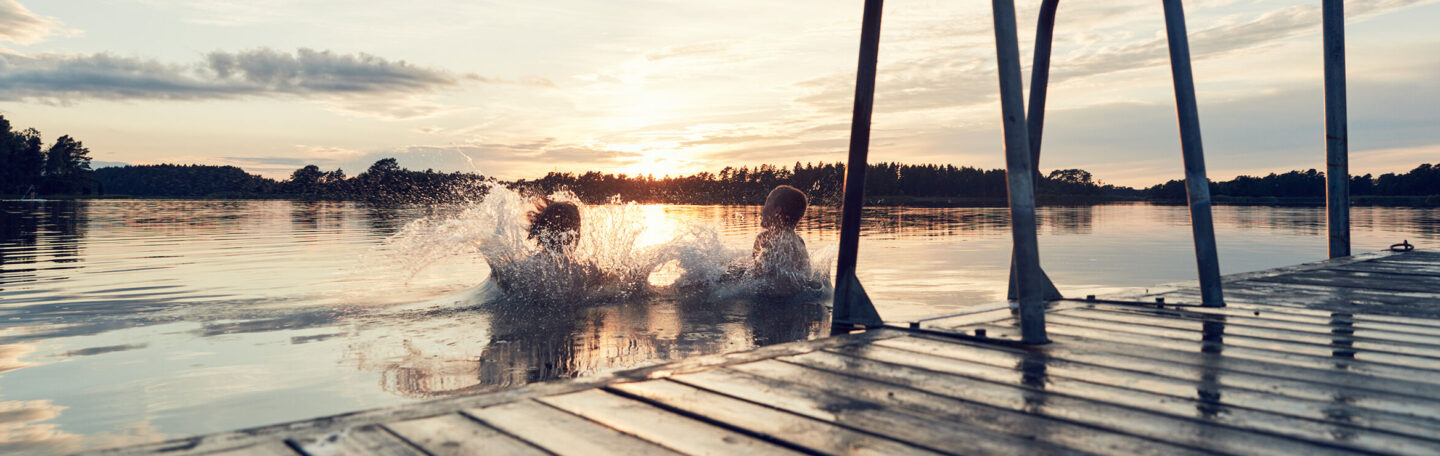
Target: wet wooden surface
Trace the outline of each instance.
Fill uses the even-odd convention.
[[[1412,252],[1403,254],[1375,254],[1226,277],[1227,308],[1200,308],[1196,289],[1173,287],[1111,299],[1058,301],[1046,316],[1052,344],[1028,347],[999,340],[1016,336],[1016,324],[1006,309],[925,321],[920,331],[895,329],[766,347],[749,352],[698,358],[606,376],[182,440],[110,451],[117,454],[711,454],[1440,454],[1440,253]]]

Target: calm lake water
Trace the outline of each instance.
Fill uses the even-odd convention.
[[[0,453],[57,453],[148,442],[289,421],[465,393],[480,392],[818,336],[827,331],[824,301],[779,303],[676,293],[663,285],[675,277],[665,269],[650,278],[656,289],[624,302],[572,309],[540,317],[472,306],[489,268],[477,255],[445,255],[421,248],[398,253],[436,258],[402,258],[380,246],[417,218],[463,222],[455,208],[381,207],[357,203],[266,201],[99,200],[64,202],[0,201]],[[1009,252],[1008,216],[1005,208],[873,208],[867,211],[858,273],[884,318],[897,322],[1003,304]],[[1195,278],[1186,207],[1127,204],[1040,208],[1041,258],[1049,274],[1066,295],[1103,294]],[[1323,259],[1326,250],[1324,208],[1217,207],[1214,211],[1223,273],[1237,273]],[[627,210],[641,235],[633,241],[640,248],[664,246],[683,228],[701,226],[734,251],[744,253],[758,231],[757,207],[638,206]],[[1406,239],[1423,249],[1440,248],[1440,209],[1354,207],[1354,251],[1377,250]],[[816,262],[832,267],[839,211],[814,207],[800,229]]]

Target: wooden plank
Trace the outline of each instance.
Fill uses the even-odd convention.
[[[237,448],[230,449],[212,453],[215,456],[298,456],[302,454],[296,451],[283,441],[277,440],[271,440],[271,441],[257,442],[253,444]]]
[[[1380,257],[1380,259],[1404,260],[1411,261],[1423,261],[1433,263],[1440,263],[1440,252],[1423,250],[1413,250],[1409,252],[1396,253],[1396,254]]]
[[[543,456],[549,453],[505,434],[458,413],[453,413],[432,417],[384,424],[387,429],[430,454],[438,456],[483,454],[496,455],[526,455]]]
[[[775,440],[785,441],[796,446],[823,453],[863,455],[938,454],[938,453],[892,440],[860,432],[815,419],[789,413],[667,380],[650,381],[615,385],[612,389],[673,409],[696,415]]]
[[[542,402],[680,452],[690,454],[798,455],[803,453],[747,435],[658,408],[652,405],[599,390],[589,390],[582,392],[542,398]]]
[[[1226,288],[1227,307],[1255,309],[1259,311],[1289,311],[1307,310],[1330,313],[1335,312],[1355,314],[1357,319],[1395,324],[1435,327],[1434,323],[1440,316],[1440,295],[1410,292],[1377,292],[1375,296],[1366,295],[1367,290],[1345,289],[1300,285],[1256,282],[1264,287],[1250,290],[1237,287]],[[1157,296],[1166,298],[1167,303],[1186,303],[1199,304],[1199,296],[1197,292],[1182,290]],[[1321,290],[1317,296],[1307,296],[1302,293],[1315,293]],[[1249,281],[1236,285],[1252,285]],[[1419,298],[1413,295],[1427,295]],[[1406,320],[1419,320],[1412,323]]]
[[[1440,344],[1428,342],[1440,342],[1440,337],[1426,336],[1377,338],[1368,336],[1368,332],[1358,332],[1350,325],[1343,324],[1320,328],[1323,332],[1308,327],[1258,319],[1249,320],[1201,314],[1192,314],[1181,311],[1160,311],[1144,309],[1074,309],[1064,315],[1124,324],[1136,324],[1186,330],[1202,331],[1207,323],[1213,328],[1220,328],[1225,336],[1233,336],[1304,343],[1327,347],[1340,346],[1356,350],[1392,355],[1403,363],[1407,357],[1422,363],[1440,360]]]
[[[1376,273],[1406,275],[1440,276],[1440,264],[1411,262],[1390,262],[1369,261],[1336,266],[1329,269],[1334,270]]]
[[[1430,330],[1416,326],[1403,327],[1404,331],[1385,329],[1376,329],[1374,323],[1356,322],[1348,314],[1335,312],[1330,319],[1297,318],[1271,313],[1262,317],[1242,311],[1227,313],[1223,311],[1215,312],[1202,308],[1170,308],[1158,309],[1151,307],[1108,305],[1081,308],[1070,315],[1078,315],[1087,312],[1105,312],[1123,315],[1191,322],[1223,321],[1227,329],[1237,328],[1296,335],[1309,338],[1322,337],[1332,342],[1336,339],[1404,347],[1415,347],[1440,353],[1440,329]],[[1387,327],[1395,327],[1399,325],[1378,324]]]
[[[677,377],[677,381],[856,428],[882,433],[904,440],[955,453],[989,452],[1002,454],[1065,453],[1189,454],[1199,451],[1048,418],[1049,414],[1033,410],[1020,411],[942,396],[903,387],[810,369],[772,360],[745,364]],[[966,384],[966,388],[981,386]]]
[[[1277,276],[1252,279],[1256,281],[1317,285],[1371,290],[1433,292],[1440,289],[1440,277],[1402,276],[1361,272],[1331,270],[1327,269]]]
[[[560,455],[674,455],[674,452],[603,425],[531,400],[484,408],[468,409],[464,413],[508,434],[516,437],[530,444]]]
[[[1396,256],[1395,252],[1363,252],[1347,257],[1339,258],[1263,270],[1232,274],[1222,277],[1226,287],[1226,295],[1228,299],[1229,284],[1261,278],[1327,268],[1334,266],[1377,259],[1383,259]],[[1179,290],[1197,291],[1192,282],[1179,282],[1145,287],[1143,292],[1138,290],[1118,293],[1105,298],[1119,300],[1144,300],[1148,297],[1170,293]]]
[[[1082,441],[1064,443],[1077,451],[1133,454],[1191,452],[1255,452],[1258,445],[1271,454],[1333,453],[1331,447],[1300,442],[1205,421],[1188,419],[1120,406],[1107,402],[1088,401],[1028,388],[1016,383],[993,383],[894,364],[851,358],[855,361],[837,365],[844,373],[775,361],[761,362],[729,367],[774,380],[818,385],[833,385],[832,390],[855,396],[883,400],[891,407],[919,408],[936,414],[937,419],[958,419],[953,402],[969,402],[1012,411],[1028,419],[1048,417],[1051,422],[1033,427],[999,421],[984,426],[998,432],[1006,432],[1043,441],[1053,441],[1070,438]]]
[[[295,442],[305,454],[313,456],[346,455],[412,456],[425,456],[424,452],[404,441],[378,425],[362,425],[334,434],[315,439],[297,439]]]
[[[335,433],[348,427],[432,416],[528,398],[585,390],[621,380],[660,378],[674,373],[705,369],[715,366],[805,352],[827,347],[859,343],[882,338],[903,336],[904,332],[881,329],[862,333],[766,346],[748,351],[691,357],[667,363],[570,380],[533,384],[510,390],[462,395],[401,406],[386,407],[215,434],[177,439],[125,448],[125,454],[141,454],[153,452],[163,452],[168,455],[204,454],[261,441],[310,438],[315,435]]]
[[[1416,369],[1433,370],[1440,369],[1440,360],[1395,355],[1370,351],[1359,351],[1342,347],[1335,347],[1274,339],[1265,339],[1216,333],[1221,338],[1215,341],[1205,341],[1206,335],[1199,330],[1173,329],[1160,326],[1129,323],[1119,323],[1054,314],[1047,316],[1047,323],[1060,328],[1107,332],[1115,340],[1143,337],[1158,344],[1172,343],[1172,341],[1197,342],[1206,350],[1224,350],[1229,354],[1242,354],[1247,357],[1259,358],[1315,367],[1335,367],[1337,362],[1342,362],[1346,370],[1403,380],[1420,379],[1426,375],[1416,375]]]
[[[997,306],[950,315],[933,317],[920,320],[926,327],[955,327],[980,323],[989,323],[1013,318],[1008,305],[1001,304]]]
[[[1415,436],[1396,435],[1387,431],[1373,431],[1346,421],[1333,420],[1322,411],[1294,417],[1295,408],[1284,401],[1271,401],[1267,395],[1225,389],[1212,379],[1195,381],[1177,381],[1118,371],[1066,369],[1064,361],[1055,360],[1038,351],[1023,355],[1003,367],[972,361],[978,351],[987,354],[1000,351],[974,347],[969,350],[944,350],[955,357],[944,357],[881,346],[865,346],[791,356],[781,360],[807,366],[855,375],[859,372],[869,373],[868,377],[927,390],[931,388],[929,377],[936,375],[960,376],[1002,385],[1021,385],[1040,393],[1061,395],[1095,403],[1121,405],[1190,420],[1197,426],[1221,425],[1302,439],[1364,451],[1415,453],[1440,453],[1440,441],[1428,440],[1426,434]],[[1118,427],[1105,417],[1087,413],[1078,413],[1075,420],[1093,421],[1092,425]],[[1047,400],[1048,414],[1058,414]]]
[[[1375,321],[1364,314],[1324,311],[1302,312],[1306,309],[1292,309],[1270,306],[1263,308],[1230,304],[1226,307],[1195,307],[1158,309],[1147,306],[1131,306],[1116,304],[1092,304],[1087,307],[1130,312],[1153,312],[1166,315],[1176,315],[1193,319],[1208,316],[1222,317],[1232,322],[1262,321],[1270,325],[1280,325],[1319,332],[1331,331],[1339,325],[1347,325],[1354,330],[1356,335],[1380,339],[1405,341],[1414,340],[1440,345],[1440,321],[1416,317],[1408,324]],[[1434,322],[1434,326],[1423,323]]]
[[[1417,268],[1412,270],[1430,271],[1440,265],[1440,263],[1430,261],[1398,259],[1382,259],[1384,260],[1369,261],[1356,264],[1370,265],[1383,267]],[[1342,269],[1340,266],[1333,269]]]
[[[1203,353],[1204,344],[1200,341],[1187,341],[1141,336],[1069,326],[1056,325],[1050,330],[1069,343],[1082,343],[1109,356],[1129,356],[1155,360],[1179,360],[1198,365],[1209,363],[1216,368],[1322,383],[1349,389],[1388,393],[1432,401],[1440,399],[1440,390],[1431,384],[1415,381],[1378,376],[1351,370],[1341,359],[1330,365],[1317,364],[1310,358],[1294,356],[1278,356],[1274,353],[1226,346],[1222,352]]]
[[[1287,283],[1270,281],[1254,280],[1226,283],[1226,298],[1227,304],[1232,302],[1271,307],[1276,306],[1329,308],[1333,306],[1360,306],[1356,309],[1366,314],[1384,312],[1390,306],[1409,311],[1424,311],[1422,306],[1440,302],[1440,294],[1432,292],[1382,290],[1342,287],[1324,284]],[[1156,296],[1165,296],[1168,302],[1198,304],[1198,291],[1190,289],[1181,289]],[[1434,313],[1421,312],[1416,314],[1436,319]]]
[[[1290,374],[1303,379],[1316,378],[1316,374],[1305,371],[1292,373],[1282,365],[1261,373],[1248,372],[1244,364],[1233,370],[1234,364],[1183,353],[1147,358],[1112,352],[1116,348],[1085,339],[1063,337],[1058,341],[1043,348],[1047,377],[1064,376],[1116,386],[1143,387],[1153,391],[1170,392],[1177,396],[1199,395],[1201,389],[1192,385],[1211,383],[1227,391],[1226,396],[1245,406],[1316,419],[1343,418],[1356,424],[1421,436],[1433,436],[1433,430],[1440,427],[1440,401],[1268,375],[1273,373]],[[873,346],[835,349],[836,353],[850,354],[854,351],[890,348],[990,365],[1025,367],[1034,355],[1027,351],[994,347],[981,351],[956,351],[951,344],[974,344],[966,341],[942,340],[926,337],[910,337],[877,342]],[[790,361],[807,355],[781,358]]]

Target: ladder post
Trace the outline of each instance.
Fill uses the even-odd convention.
[[[1322,12],[1323,18],[1326,142],[1326,157],[1328,249],[1329,259],[1350,256],[1350,187],[1348,167],[1348,132],[1346,88],[1343,0],[1323,0]]]
[[[881,27],[882,0],[865,0],[862,27],[852,127],[844,188],[840,236],[830,334],[848,333],[861,325],[878,325],[882,323],[856,277],[861,218],[864,202],[864,188]]]
[[[1054,22],[1059,0],[1043,0],[1037,22],[1035,46],[1032,68],[1029,106],[1026,118],[1033,175],[1032,180],[1036,186],[1042,179],[1039,167],[1040,149],[1044,120]],[[1048,301],[1063,299],[1063,296],[1042,268],[1039,276],[1042,283],[1043,299]],[[1014,259],[1015,255],[1013,248],[1007,299],[1018,300],[1017,272]]]
[[[1203,306],[1224,307],[1216,242],[1214,233],[1209,184],[1205,169],[1200,126],[1183,7],[1180,0],[1163,0],[1168,42],[1187,191]]]
[[[1001,107],[1007,167],[1008,196],[1011,216],[1011,226],[1019,302],[1019,314],[1022,342],[1029,344],[1049,343],[1045,326],[1045,304],[1043,297],[1036,230],[1034,192],[1035,186],[1028,132],[1026,128],[1016,21],[1013,0],[991,0],[995,28]]]

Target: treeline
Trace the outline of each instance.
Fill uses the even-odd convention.
[[[845,170],[844,163],[801,164],[797,162],[792,168],[763,165],[756,167],[724,168],[717,173],[705,172],[679,177],[632,176],[589,172],[581,174],[552,172],[539,179],[514,181],[510,186],[540,193],[569,190],[586,202],[603,202],[617,196],[623,201],[678,204],[757,204],[777,185],[790,185],[807,192],[814,204],[835,205],[842,198]],[[880,163],[869,165],[866,175],[866,194],[878,197],[905,197],[910,201],[929,198],[955,198],[1003,200],[1008,192],[1004,169],[981,170],[977,168],[935,164]],[[1141,191],[1095,182],[1090,172],[1076,169],[1054,170],[1040,179],[1038,193],[1042,198],[1075,199],[1138,198]]]
[[[473,199],[483,195],[487,185],[493,181],[472,173],[442,173],[431,170],[413,171],[401,168],[395,158],[385,158],[374,163],[369,169],[354,177],[347,177],[343,170],[324,171],[314,164],[295,170],[288,179],[279,181],[248,173],[238,167],[228,166],[160,164],[102,168],[94,172],[94,179],[108,194],[147,197],[298,198],[395,202],[441,202]]]
[[[17,194],[81,194],[88,195],[98,190],[91,176],[89,150],[80,142],[68,136],[60,136],[49,148],[45,147],[39,131],[33,128],[15,130],[7,119],[0,115],[0,193]]]
[[[1325,173],[1314,169],[1303,171],[1292,171],[1281,174],[1272,173],[1264,177],[1240,176],[1227,181],[1210,183],[1210,190],[1213,197],[1253,198],[1321,199],[1325,197],[1326,188]],[[1431,196],[1440,195],[1440,165],[1422,164],[1405,174],[1387,173],[1375,177],[1371,174],[1350,177],[1350,194],[1355,197],[1376,196]],[[1183,180],[1171,180],[1143,190],[1146,198],[1160,200],[1182,200],[1186,198],[1186,190]]]
[[[247,173],[243,169],[233,166],[187,165],[162,164],[100,168],[94,171],[94,178],[108,194],[139,196],[200,197],[227,193],[244,194],[261,194],[274,193],[278,185],[274,180]]]

